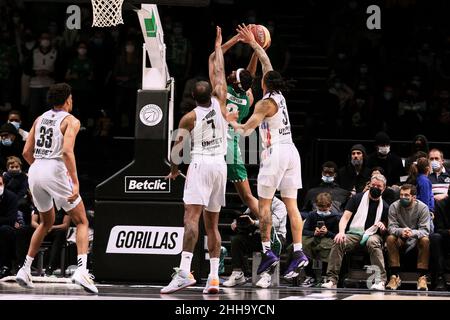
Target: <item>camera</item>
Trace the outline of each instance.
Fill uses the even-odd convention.
[[[325,226],[325,222],[322,220],[318,220],[320,221],[317,221],[316,227],[320,229],[321,228],[324,226]]]

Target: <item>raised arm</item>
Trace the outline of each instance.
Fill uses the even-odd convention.
[[[244,24],[238,26],[237,31],[240,36],[240,38],[243,42],[247,43],[252,47],[260,62],[262,66],[263,76],[269,71],[273,70],[270,60],[267,54],[263,48],[257,43],[253,34],[251,30],[251,26],[247,26]]]
[[[219,101],[223,117],[225,118],[228,112],[226,108],[226,101],[227,91],[225,74],[224,65],[224,58],[222,48],[222,41],[221,28],[217,26],[216,29],[215,54],[214,64],[212,65],[213,70],[212,72],[210,68],[210,74],[213,73],[214,75],[214,85],[211,81],[214,96],[216,96]]]
[[[214,69],[213,64],[214,66],[215,56],[215,51],[214,51],[210,54],[208,62],[210,72],[209,75],[211,84],[214,89],[215,86],[215,76],[213,71]],[[224,54],[232,47],[241,40],[238,34],[237,34],[231,38],[225,43],[221,46],[223,54]]]

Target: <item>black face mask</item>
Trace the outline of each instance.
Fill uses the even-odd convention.
[[[380,197],[382,193],[383,192],[379,189],[374,187],[371,187],[369,191],[370,194],[372,198],[376,199]]]

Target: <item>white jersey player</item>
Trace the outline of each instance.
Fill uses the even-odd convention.
[[[218,275],[221,239],[218,227],[219,212],[225,204],[225,193],[227,173],[225,157],[227,150],[227,132],[228,124],[225,119],[227,113],[226,104],[227,87],[225,78],[223,53],[221,48],[222,40],[221,31],[218,26],[215,45],[215,58],[214,63],[210,65],[210,73],[215,75],[211,79],[211,85],[204,81],[197,82],[192,93],[193,97],[196,102],[196,108],[184,116],[180,121],[178,133],[172,150],[171,163],[171,172],[167,178],[175,179],[179,174],[177,156],[176,152],[178,146],[186,145],[183,140],[191,138],[190,153],[192,159],[186,177],[183,201],[185,206],[183,250],[181,258],[180,267],[175,269],[172,280],[169,285],[161,289],[161,293],[171,293],[197,283],[190,271],[194,248],[198,237],[198,225],[200,217],[204,209],[203,217],[208,240],[208,248],[210,259],[210,272],[206,286],[203,292],[209,294],[219,293],[219,275]]]
[[[31,279],[31,264],[40,247],[43,240],[53,225],[55,217],[54,202],[58,209],[63,208],[68,214],[77,227],[76,241],[78,254],[78,266],[72,278],[73,282],[78,284],[88,291],[94,293],[98,292],[87,269],[88,237],[88,222],[83,202],[79,194],[79,188],[74,151],[75,138],[80,128],[80,121],[70,114],[72,110],[72,102],[71,87],[64,83],[52,85],[47,94],[48,104],[53,108],[40,116],[35,120],[24,148],[23,155],[26,161],[30,164],[29,173],[29,184],[34,204],[41,215],[41,223],[33,234],[27,256],[23,265],[17,274],[16,281],[22,286],[28,288],[33,287]]]
[[[286,206],[291,225],[294,250],[293,258],[286,271],[284,276],[289,279],[298,275],[298,268],[308,265],[308,259],[302,251],[302,233],[303,223],[297,205],[297,191],[302,187],[300,155],[292,140],[291,130],[286,101],[281,91],[286,86],[280,74],[273,70],[268,56],[262,47],[256,42],[250,27],[244,25],[237,27],[242,41],[248,43],[255,51],[262,65],[263,72],[262,87],[264,95],[262,100],[258,101],[253,114],[245,124],[239,124],[235,121],[229,122],[237,132],[244,135],[249,135],[258,125],[264,149],[261,156],[260,170],[258,176],[259,217],[263,252],[262,260],[257,272],[259,274],[269,270],[279,263],[279,259],[270,249],[271,211],[271,203],[276,190],[280,190],[282,199]]]

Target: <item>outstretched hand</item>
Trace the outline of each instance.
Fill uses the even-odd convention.
[[[218,26],[216,26],[216,35],[215,46],[217,47],[221,47],[222,43],[222,39],[221,28]]]
[[[240,25],[239,24],[236,30],[240,36],[240,38],[242,42],[250,44],[251,42],[256,41],[253,33],[251,30],[251,25],[245,25],[244,23]]]
[[[238,117],[239,114],[237,110],[235,111],[227,112],[226,117],[225,116],[226,121],[230,123],[230,122],[237,121]]]

